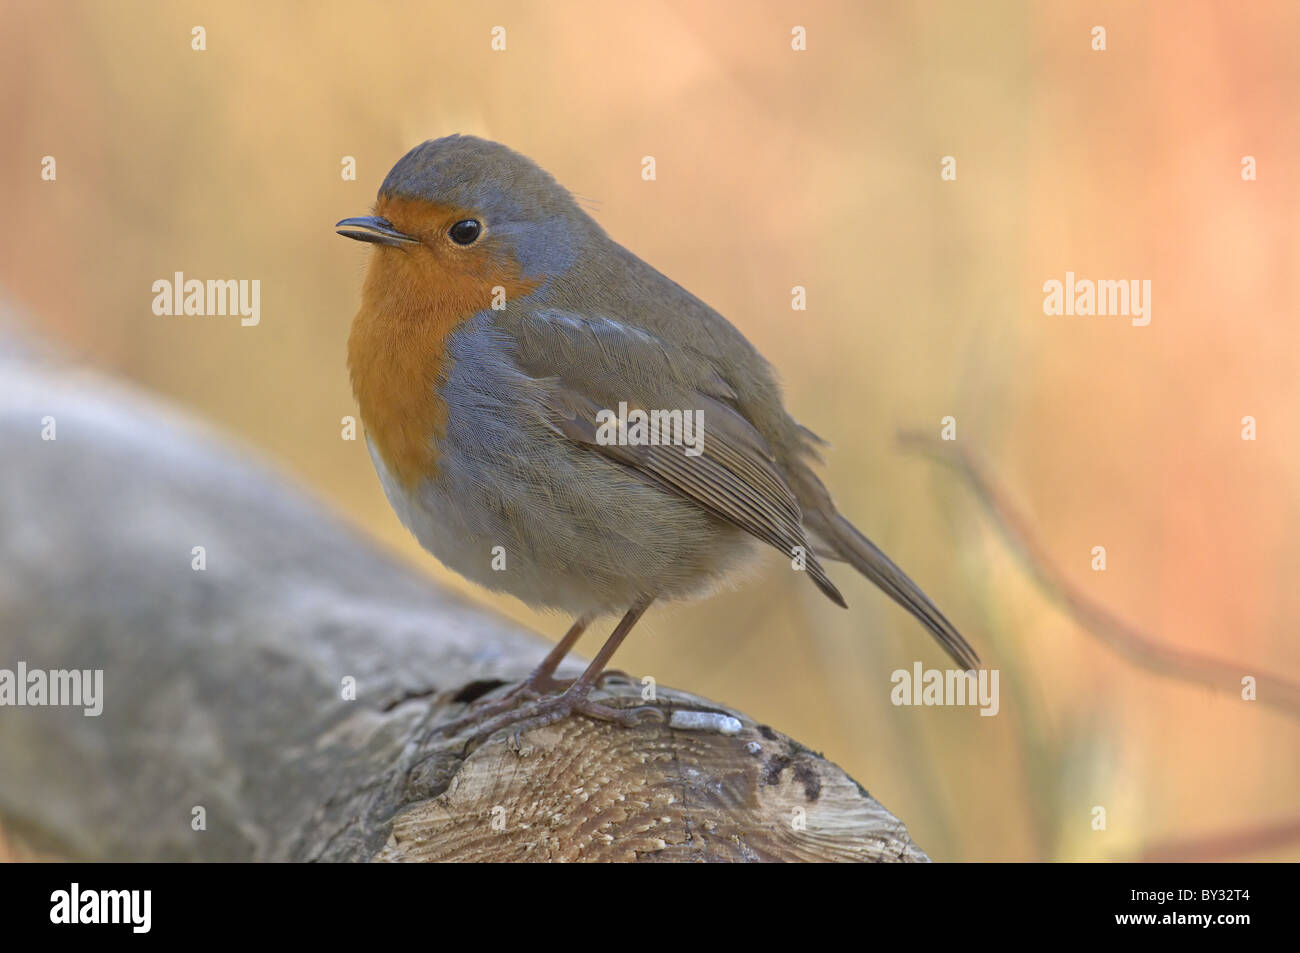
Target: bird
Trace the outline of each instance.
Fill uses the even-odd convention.
[[[912,614],[964,671],[979,667],[978,654],[919,587],[841,514],[813,468],[824,442],[787,412],[773,366],[724,316],[617,242],[540,165],[500,143],[468,135],[449,135],[414,146],[386,174],[370,214],[336,222],[337,234],[373,245],[348,339],[348,367],[369,453],[387,500],[424,549],[461,576],[539,609],[561,610],[575,622],[525,681],[475,715],[484,734],[511,724],[552,722],[574,714],[631,725],[658,715],[647,708],[620,708],[591,698],[611,657],[652,603],[706,597],[743,569],[763,544],[779,550],[836,605],[848,607],[821,560],[846,562]],[[594,619],[622,616],[583,674],[568,680],[554,678],[558,666]],[[678,420],[699,424],[689,443]]]

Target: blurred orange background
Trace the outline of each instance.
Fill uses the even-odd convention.
[[[482,592],[445,571],[409,537],[385,502],[362,442],[340,440],[340,419],[355,412],[344,355],[368,250],[333,234],[336,219],[367,213],[386,170],[413,144],[457,131],[496,139],[531,157],[585,198],[613,237],[721,311],[778,366],[794,416],[833,443],[823,475],[846,513],[921,584],[1001,675],[1001,713],[891,705],[891,672],[947,663],[919,626],[863,579],[832,569],[853,610],[842,612],[771,558],[756,581],[704,603],[656,610],[617,655],[617,667],[732,704],[828,755],[877,796],[936,860],[1131,859],[1158,848],[1293,819],[1300,801],[1300,724],[1276,709],[1139,669],[1101,644],[1040,591],[955,472],[899,449],[894,434],[956,417],[959,442],[983,455],[1072,584],[1164,643],[1288,677],[1300,666],[1300,416],[1300,246],[1293,228],[1300,203],[1300,6],[1289,2],[818,3],[692,2],[311,3],[6,2],[0,46],[0,194],[9,224],[0,232],[0,288],[33,317],[34,327],[86,364],[130,379],[205,418],[280,465],[359,528],[434,578],[557,638],[567,621]],[[261,279],[261,322],[153,315],[151,283],[178,270],[188,277]],[[1152,281],[1152,321],[1044,315],[1042,283],[1070,271],[1082,277]],[[1243,857],[1300,860],[1293,842]],[[807,287],[807,311],[791,310],[793,286]],[[956,157],[957,180],[940,179],[942,156]],[[1243,416],[1257,418],[1258,440],[1241,440]],[[791,50],[792,27],[806,27],[807,51]],[[1242,156],[1256,157],[1258,180],[1242,180]],[[1107,547],[1107,571],[1090,569],[1096,545]],[[506,51],[491,50],[492,27],[506,27]],[[341,178],[343,156],[356,157],[357,181]],[[57,180],[40,178],[45,155],[56,157]],[[640,177],[645,155],[655,156],[657,180]],[[192,27],[203,26],[207,50],[191,49]],[[1093,807],[1106,807],[1107,830],[1093,830]],[[1099,24],[1108,49],[1091,48]]]

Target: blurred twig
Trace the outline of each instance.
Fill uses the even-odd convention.
[[[1268,673],[1259,672],[1258,668],[1171,647],[1132,625],[1070,583],[1028,528],[1028,522],[1013,506],[988,473],[977,455],[953,442],[943,441],[916,431],[902,431],[898,438],[903,447],[957,468],[1040,587],[1065,608],[1085,630],[1135,664],[1159,674],[1200,684],[1225,693],[1239,694],[1243,675],[1255,676],[1258,701],[1300,718],[1300,685]]]
[[[1300,840],[1300,818],[1292,818],[1285,821],[1193,839],[1160,843],[1143,851],[1138,859],[1142,862],[1181,862],[1221,860],[1246,854],[1277,849]]]

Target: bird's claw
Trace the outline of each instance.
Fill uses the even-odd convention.
[[[483,721],[481,709],[471,717],[464,717],[439,728],[439,734],[460,736],[460,732],[467,728],[473,729],[464,739],[469,742],[483,740],[505,728],[511,728],[510,744],[513,750],[520,750],[522,735],[533,729],[554,723],[575,714],[580,714],[592,719],[620,724],[630,727],[651,721],[667,723],[667,715],[656,706],[642,706],[622,708],[591,700],[587,691],[571,687],[562,694],[538,697],[518,703],[503,712],[494,712]]]
[[[453,737],[470,725],[514,711],[522,704],[539,700],[548,696],[560,697],[574,685],[577,679],[557,679],[551,676],[540,676],[534,675],[512,687],[499,697],[481,699],[471,702],[463,715],[434,729],[434,734],[446,737]],[[630,681],[631,677],[626,672],[611,669],[601,673],[596,682],[596,687],[603,687],[608,679]]]

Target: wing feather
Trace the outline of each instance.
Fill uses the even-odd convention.
[[[521,367],[545,369],[550,386],[546,398],[554,427],[568,439],[627,466],[790,556],[801,549],[808,573],[825,594],[842,607],[846,603],[820,563],[806,534],[798,502],[759,431],[725,400],[735,395],[718,372],[698,355],[684,355],[669,368],[674,357],[665,343],[642,329],[628,329],[608,319],[588,319],[567,313],[561,316],[541,312],[522,340]],[[602,409],[613,411],[620,401],[631,409],[700,410],[703,428],[701,454],[687,455],[685,446],[666,443],[633,445],[624,440],[611,443],[600,439]],[[682,367],[694,368],[697,385],[686,391],[664,385],[681,376]],[[589,335],[595,347],[581,348],[574,336]],[[527,346],[539,349],[530,355]],[[637,372],[626,372],[629,363]]]

